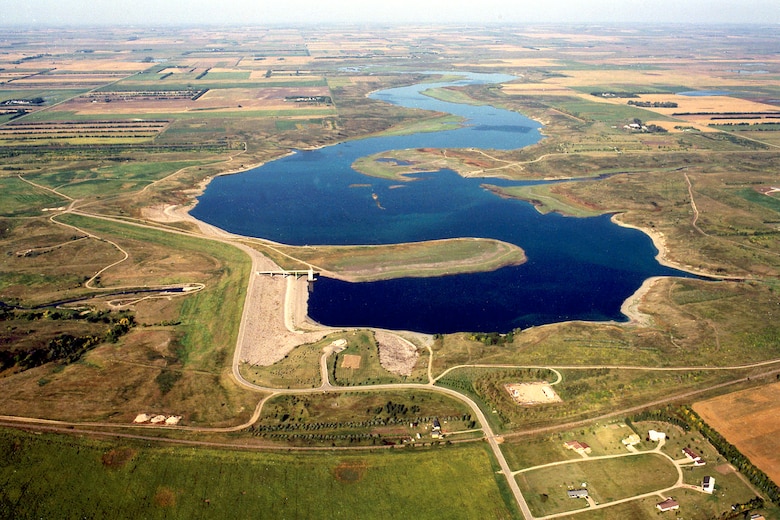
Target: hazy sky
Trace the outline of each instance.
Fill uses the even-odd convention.
[[[523,23],[550,22],[581,23],[636,22],[740,23],[780,24],[780,0],[378,0],[370,1],[344,0],[32,0],[0,0],[0,25],[96,25],[119,24],[123,25],[220,24],[269,24],[353,22],[490,23],[514,22]]]

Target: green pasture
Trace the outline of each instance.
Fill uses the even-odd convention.
[[[461,116],[447,115],[445,116],[437,116],[419,121],[415,121],[394,126],[387,130],[379,133],[378,136],[389,136],[408,135],[420,133],[436,132],[446,130],[458,129],[464,120]]]
[[[63,193],[72,197],[99,196],[103,197],[119,192],[124,193],[137,190],[151,183],[175,172],[183,168],[205,164],[209,161],[190,160],[186,161],[160,161],[144,161],[112,162],[107,165],[82,170],[72,169],[49,172],[46,171],[28,176],[30,180],[42,185],[57,189]]]
[[[643,121],[654,120],[674,121],[675,119],[644,109],[627,105],[621,105],[603,102],[591,101],[579,98],[560,98],[555,105],[564,111],[580,118],[592,121],[600,121],[610,125],[621,127],[637,118]]]
[[[0,102],[12,99],[33,99],[39,97],[43,98],[46,103],[40,107],[45,107],[71,98],[88,91],[88,89],[9,89],[5,88],[0,90]],[[39,107],[33,107],[36,109]]]
[[[262,386],[280,388],[314,388],[321,384],[319,361],[323,353],[323,348],[331,343],[332,339],[326,339],[316,343],[298,346],[287,354],[280,361],[268,366],[242,364],[240,368],[242,376],[249,382]]]
[[[353,332],[345,336],[348,342],[347,348],[343,351],[328,357],[328,367],[331,383],[335,385],[348,386],[372,384],[379,384],[407,382],[407,378],[393,374],[382,367],[380,363],[378,346],[372,332],[363,330]],[[360,356],[360,368],[347,368],[343,366],[345,355]]]
[[[662,399],[669,395],[668,388],[674,388],[677,393],[739,377],[747,372],[710,371],[696,370],[673,372],[645,370],[591,369],[576,370],[572,369],[560,370],[564,380],[552,387],[563,401],[521,407],[511,397],[504,387],[504,383],[530,381],[539,381],[552,376],[537,376],[541,371],[534,369],[460,368],[449,373],[437,381],[437,385],[454,389],[472,398],[485,413],[495,431],[511,431],[520,428],[542,427],[558,421],[571,421],[610,412],[611,410],[636,406],[649,399]],[[613,443],[604,448],[606,454],[613,454],[623,448]],[[500,346],[495,349],[508,349]]]
[[[659,454],[645,453],[607,459],[575,460],[565,464],[534,469],[518,474],[516,478],[533,514],[539,516],[580,509],[586,504],[583,499],[568,498],[567,489],[581,489],[582,483],[586,483],[589,494],[598,504],[609,502],[670,487],[676,483],[678,475],[673,463]]]
[[[769,196],[758,192],[752,189],[746,188],[738,191],[738,195],[748,201],[775,212],[780,213],[780,199],[776,196]]]
[[[149,518],[246,518],[369,519],[438,517],[445,512],[448,519],[517,518],[500,482],[503,476],[495,474],[489,450],[486,444],[419,450],[394,450],[375,452],[260,453],[188,447],[163,447],[146,442],[91,440],[87,438],[0,430],[0,516],[7,518]]]
[[[59,207],[67,204],[68,200],[51,192],[27,183],[15,176],[0,177],[0,215],[8,217],[33,216],[40,216],[42,209],[49,207]]]
[[[603,424],[594,423],[579,429],[531,438],[508,438],[501,448],[512,469],[517,470],[554,462],[580,459],[580,455],[564,446],[565,441],[576,440],[587,444],[592,448],[591,456],[618,455],[628,453],[627,447],[621,441],[635,432],[622,421],[614,421]],[[656,443],[645,442],[646,432],[637,432],[642,440],[635,448],[639,451],[645,451],[655,448]]]
[[[570,216],[585,217],[598,215],[602,213],[568,203],[567,204],[566,200],[556,196],[552,192],[554,185],[545,184],[547,185],[534,185],[511,187],[501,187],[485,185],[490,189],[511,197],[531,202],[540,213],[544,214],[555,212]]]

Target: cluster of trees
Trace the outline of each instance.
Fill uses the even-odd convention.
[[[92,323],[104,323],[108,325],[103,335],[95,334],[76,336],[69,334],[60,334],[48,341],[45,345],[25,351],[16,351],[6,350],[0,351],[0,370],[17,367],[24,370],[55,361],[64,364],[70,364],[80,359],[87,351],[104,342],[115,342],[135,325],[134,316],[126,311],[115,312],[94,310],[85,314],[73,310],[59,309],[33,310],[27,311],[11,309],[3,306],[0,310],[0,321],[24,319],[30,321],[43,319],[52,320],[82,320]]]
[[[394,403],[389,401],[383,406],[378,407],[373,410],[375,416],[380,416],[383,412],[387,415],[392,417],[405,416],[409,413],[418,414],[421,410],[418,405],[414,405],[410,408],[403,404],[399,403]],[[366,412],[371,413],[370,408]]]
[[[516,329],[505,334],[501,334],[496,332],[484,333],[473,333],[469,335],[469,339],[473,341],[478,341],[486,345],[500,345],[512,343],[514,339],[514,335],[521,329]]]

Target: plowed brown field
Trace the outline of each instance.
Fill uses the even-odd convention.
[[[727,441],[736,446],[755,465],[765,472],[776,483],[780,483],[780,382],[770,385],[736,392],[694,404],[693,409],[711,426],[723,435]]]

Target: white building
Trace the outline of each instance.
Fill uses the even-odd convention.
[[[654,430],[649,430],[648,435],[650,441],[657,442],[664,440],[665,440],[666,436],[667,435],[663,432],[659,432]]]

